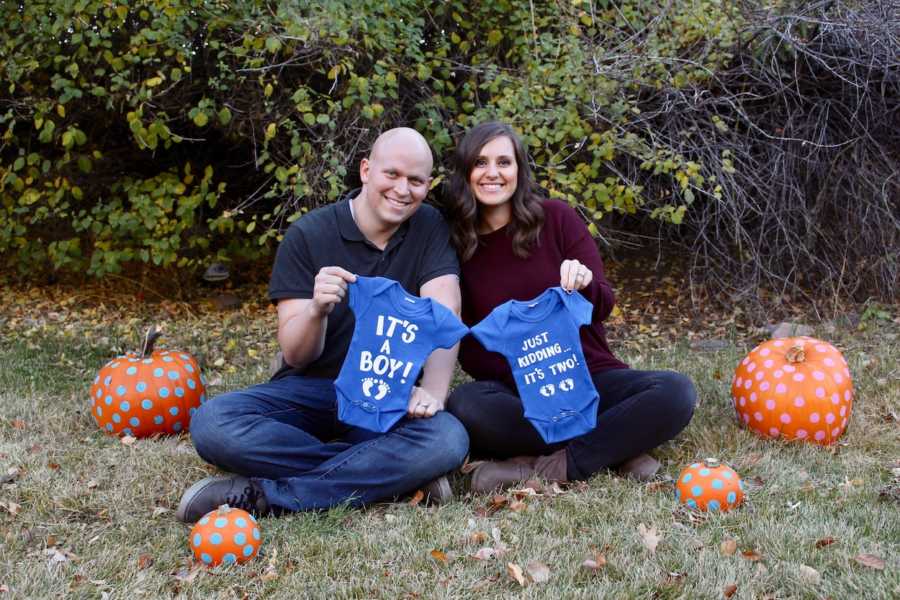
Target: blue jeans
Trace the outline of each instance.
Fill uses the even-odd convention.
[[[341,504],[358,506],[403,495],[461,465],[468,451],[468,435],[459,421],[448,412],[440,412],[430,418],[418,419],[404,418],[385,434],[345,425],[338,420],[333,380],[289,375],[283,378],[221,395],[202,405],[192,417],[190,431],[197,452],[206,461],[228,471],[250,477],[262,487],[270,505],[291,511],[325,509]]]
[[[586,479],[603,468],[614,467],[675,437],[691,420],[697,398],[696,390],[691,380],[683,374],[670,371],[644,371],[628,369],[614,369],[591,375],[600,398],[596,429],[567,441],[547,444],[524,415],[523,404],[516,391],[497,381],[478,381],[458,386],[449,397],[447,409],[464,424],[470,435],[473,458],[502,458],[547,455],[565,447],[567,456],[567,478],[571,480]]]

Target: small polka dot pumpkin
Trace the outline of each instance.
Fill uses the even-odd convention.
[[[91,400],[90,411],[98,425],[108,433],[146,437],[157,433],[170,434],[188,430],[191,417],[197,408],[206,400],[205,389],[206,381],[195,359],[185,352],[153,351],[153,345],[161,333],[154,328],[148,331],[141,354],[131,353],[114,359],[101,368],[90,389]]]
[[[224,564],[243,563],[253,558],[258,552],[261,542],[261,533],[256,519],[244,510],[223,505],[205,515],[195,524],[190,533],[189,543],[195,559],[209,566]]]
[[[734,470],[715,459],[709,458],[700,463],[694,463],[684,469],[680,474],[676,483],[676,497],[679,502],[691,508],[707,511],[720,511],[725,512],[742,504],[744,494],[741,480]]]
[[[732,398],[740,421],[760,435],[791,440],[805,440],[824,445],[828,445],[837,440],[846,428],[852,408],[853,394],[852,380],[845,360],[838,350],[825,342],[806,336],[768,340],[755,348],[738,364],[732,384]]]

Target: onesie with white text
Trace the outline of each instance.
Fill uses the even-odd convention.
[[[385,432],[405,415],[413,386],[425,361],[435,348],[452,348],[469,330],[448,308],[429,298],[421,298],[407,293],[398,282],[382,277],[357,277],[356,282],[349,284],[349,305],[354,314],[356,322],[350,346],[341,370],[335,382],[339,418],[342,422],[374,431]]]
[[[592,304],[579,293],[569,293],[555,286],[531,301],[511,300],[493,309],[487,317],[472,328],[471,332],[486,349],[504,355],[510,365],[524,408],[524,414],[548,444],[566,440],[595,429],[599,397],[585,363],[578,328],[591,322]]]

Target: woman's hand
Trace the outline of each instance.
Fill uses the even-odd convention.
[[[560,285],[564,290],[571,291],[578,291],[588,286],[592,281],[593,275],[590,269],[576,259],[569,259],[562,262],[560,266]]]
[[[431,417],[438,412],[444,409],[444,403],[432,395],[422,387],[414,386],[412,392],[408,405],[407,414],[413,418],[426,418]]]

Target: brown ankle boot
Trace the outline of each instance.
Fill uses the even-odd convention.
[[[533,478],[539,478],[550,481],[562,482],[567,481],[567,462],[565,448],[550,455],[537,457],[517,457],[504,461],[486,461],[475,468],[472,473],[470,488],[472,492],[481,493],[507,488],[516,483]]]
[[[659,471],[661,464],[655,459],[645,452],[626,461],[617,467],[616,470],[619,474],[642,482],[649,481]]]

